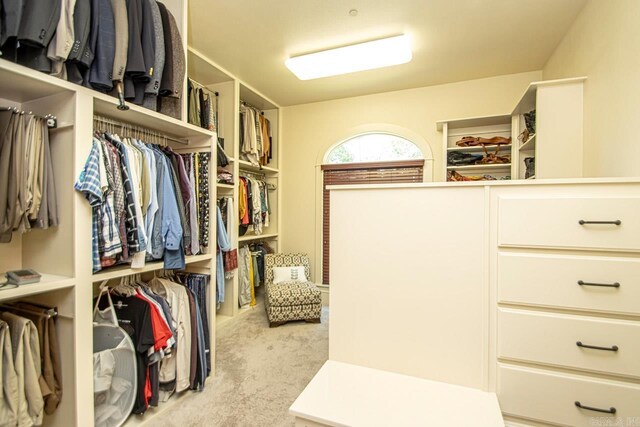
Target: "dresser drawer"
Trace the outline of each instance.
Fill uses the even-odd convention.
[[[498,312],[498,357],[520,360],[571,368],[590,370],[595,372],[640,378],[640,322],[535,312],[500,308]],[[578,341],[584,346],[597,346],[603,349],[580,347]],[[615,346],[617,351],[604,350]]]
[[[640,198],[521,198],[499,197],[498,202],[498,244],[502,246],[523,247],[538,247],[619,251],[640,251]],[[610,224],[580,224],[580,221],[620,221],[620,225]]]
[[[593,311],[630,314],[640,314],[640,259],[606,257],[545,255],[500,252],[497,257],[498,301],[504,303],[530,304],[539,306],[560,307]],[[589,284],[612,284],[619,283],[619,287],[590,286]],[[586,284],[578,285],[579,280]]]
[[[616,420],[623,420],[625,424],[640,417],[640,385],[619,382],[528,368],[498,364],[498,400],[504,414],[568,426],[583,427],[591,427],[595,425],[615,425]],[[578,408],[575,402],[580,402],[580,405],[603,409],[615,408],[615,415]]]

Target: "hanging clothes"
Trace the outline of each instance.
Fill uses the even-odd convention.
[[[137,371],[135,404],[132,413],[143,414],[151,406],[156,406],[165,401],[175,392],[180,392],[189,388],[201,391],[211,369],[207,306],[206,299],[209,282],[209,275],[182,273],[175,276],[155,277],[147,284],[135,278],[123,278],[120,284],[111,290],[114,310],[120,327],[128,333],[135,345]],[[97,302],[99,310],[110,308],[107,298]]]
[[[189,78],[187,82],[188,86],[187,97],[188,95],[188,122],[192,124],[214,132],[217,132],[218,114],[218,96],[213,92],[193,80]]]
[[[133,268],[142,268],[148,260],[164,260],[165,269],[184,269],[186,256],[205,252],[208,242],[208,198],[208,176],[198,175],[199,171],[208,173],[208,157],[192,153],[179,155],[167,147],[161,147],[131,138],[121,138],[117,135],[96,133],[93,139],[92,148],[75,188],[84,194],[93,211],[92,232],[93,271],[97,272],[106,267],[127,263]]]
[[[0,26],[4,25],[0,42],[0,49],[3,58],[101,92],[123,97],[131,102],[179,119],[185,72],[185,54],[181,36],[175,18],[163,4],[154,0],[66,0],[44,2],[36,13],[33,2],[6,2]]]
[[[259,235],[263,233],[263,227],[269,227],[270,221],[269,186],[265,181],[248,176],[240,175],[239,184],[239,221],[240,223],[239,234],[243,236],[250,227],[253,230],[254,234]]]
[[[224,277],[223,254],[231,249],[228,237],[228,234],[223,222],[220,207],[216,205],[217,217],[217,244],[216,267],[217,302],[219,307],[224,301],[225,281]]]
[[[25,233],[34,228],[45,229],[59,225],[56,189],[49,138],[49,130],[46,119],[29,114],[25,114],[12,110],[0,111],[0,243],[7,243],[11,241],[13,232]]]
[[[261,111],[242,102],[240,110],[240,148],[241,158],[248,161],[255,166],[261,166],[269,164],[272,158],[272,138],[270,121],[265,117]]]
[[[252,289],[251,283],[252,279],[251,268],[251,255],[248,246],[241,246],[238,251],[238,262],[239,266],[238,270],[239,278],[239,296],[238,303],[241,308],[250,304],[252,300]]]
[[[60,348],[56,328],[55,309],[24,302],[2,305],[0,316],[0,363],[2,370],[2,403],[0,407],[0,424],[8,426],[34,426],[42,424],[44,414],[53,414],[59,405],[62,395],[62,383],[60,357]]]

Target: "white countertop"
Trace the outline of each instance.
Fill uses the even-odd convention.
[[[468,187],[499,186],[526,186],[559,185],[601,184],[636,184],[640,183],[640,177],[632,177],[614,178],[580,178],[515,180],[474,181],[454,182],[449,182],[439,181],[435,182],[413,183],[377,184],[345,185],[336,185],[326,186],[330,190],[356,190],[379,189],[431,188],[445,188]]]
[[[384,427],[392,426],[403,427],[416,426],[443,427],[472,425],[476,427],[505,427],[496,395],[479,390],[333,361],[327,361],[290,408],[290,413],[297,417],[336,427]]]

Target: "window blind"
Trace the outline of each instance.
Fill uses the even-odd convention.
[[[322,245],[322,283],[329,285],[330,269],[329,261],[330,257],[330,192],[326,187],[335,185],[374,184],[397,183],[418,183],[423,182],[423,172],[424,160],[403,161],[368,163],[336,164],[322,166],[323,174],[323,214]]]

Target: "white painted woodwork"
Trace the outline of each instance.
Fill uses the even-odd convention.
[[[529,252],[517,253],[500,251],[497,255],[497,287],[498,303],[523,304],[544,307],[552,307],[594,312],[604,312],[634,315],[640,315],[640,260],[635,258],[623,258],[575,255],[542,254]],[[612,284],[619,283],[619,288],[607,287],[579,286],[579,280],[590,283]]]
[[[623,251],[640,252],[640,218],[637,214],[640,210],[640,197],[616,197],[603,194],[598,194],[591,197],[557,197],[553,196],[541,197],[531,197],[524,195],[516,197],[500,197],[498,201],[499,208],[498,241],[500,246],[523,247],[567,248],[583,250]],[[580,225],[579,220],[592,221],[621,221],[621,225],[586,224]]]
[[[498,308],[498,358],[510,359],[585,370],[600,373],[640,378],[640,322],[591,317]],[[616,346],[619,350],[611,351],[578,347],[577,342],[587,345],[609,348]]]
[[[576,399],[589,406],[615,406],[620,417],[637,417],[640,392],[640,286],[639,232],[640,182],[636,179],[566,179],[499,182],[404,184],[332,187],[332,234],[340,244],[340,251],[332,255],[333,271],[331,290],[330,359],[461,385],[459,373],[464,371],[469,385],[479,371],[481,380],[472,387],[498,392],[500,405],[511,426],[563,425],[586,426],[599,414],[574,407]],[[621,219],[623,225],[579,228],[578,219],[597,220]],[[577,347],[577,340],[589,345],[618,346],[617,353]],[[619,288],[580,287],[578,280],[591,283],[621,283]],[[470,365],[481,354],[481,366]],[[480,307],[469,306],[471,300],[478,302]]]
[[[360,426],[365,427],[408,426],[455,426],[472,425],[478,427],[500,427],[504,426],[498,403],[495,394],[464,387],[329,360],[323,366],[288,410],[296,417],[297,426],[311,427],[328,426]]]
[[[498,364],[498,379],[499,383],[497,394],[503,413],[540,421],[575,427],[591,427],[597,421],[615,423],[616,419],[629,420],[638,418],[638,403],[640,399],[640,385],[582,376],[503,364]],[[583,405],[605,409],[616,408],[616,415],[611,415],[578,408],[575,404],[577,400]]]
[[[350,190],[333,191],[331,195],[331,224],[332,246],[331,254],[330,333],[329,356],[333,360],[477,388],[483,387],[486,370],[486,339],[487,285],[484,273],[486,267],[484,197],[484,188],[461,188],[449,189],[409,188],[398,191],[392,189]]]

